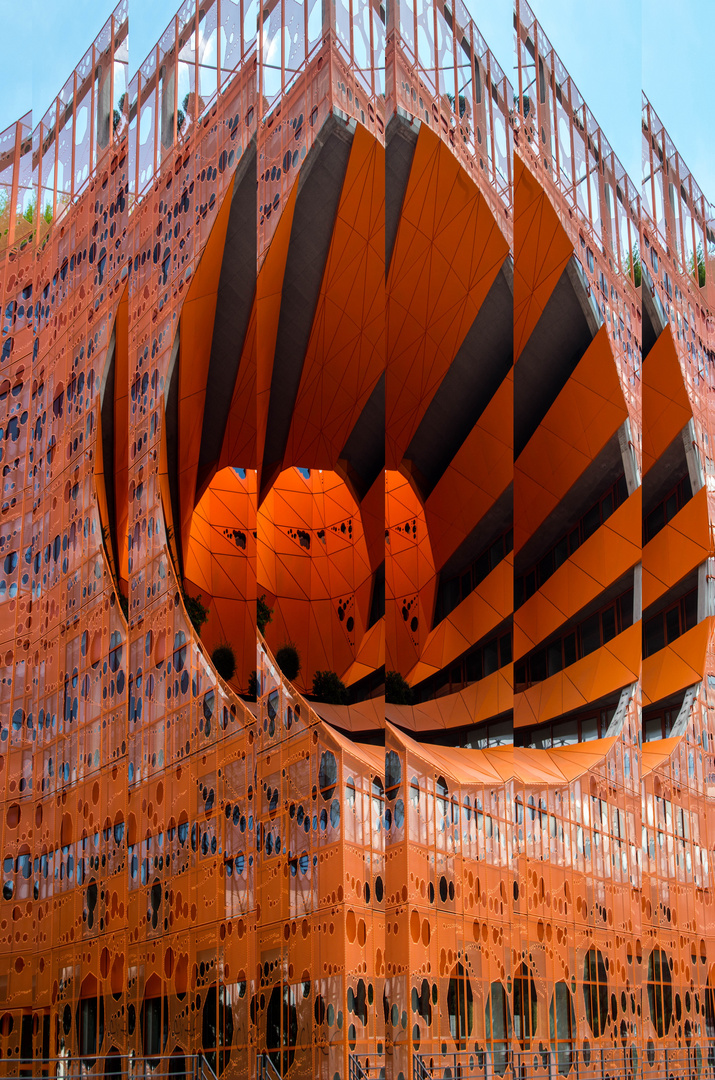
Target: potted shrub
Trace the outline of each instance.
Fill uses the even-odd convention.
[[[273,609],[268,606],[265,599],[265,594],[262,594],[257,600],[257,627],[261,634],[264,635],[266,627],[272,620]]]
[[[182,596],[187,614],[197,634],[200,634],[202,625],[208,620],[209,612],[208,608],[203,605],[199,597],[192,597],[182,589]]]
[[[230,681],[234,676],[236,669],[236,664],[235,655],[232,646],[226,642],[217,646],[213,651],[211,657],[214,666],[219,675],[226,681]]]
[[[348,701],[348,692],[343,682],[335,672],[330,670],[316,671],[313,678],[312,696],[318,701],[328,704],[337,705],[346,705]]]
[[[398,705],[411,705],[413,701],[412,691],[405,679],[399,672],[393,671],[386,671],[385,676],[385,695],[386,703]]]
[[[275,655],[276,662],[285,677],[292,682],[297,678],[301,668],[300,656],[297,647],[291,642],[285,642],[277,651]]]

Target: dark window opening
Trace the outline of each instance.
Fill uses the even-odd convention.
[[[273,987],[266,1011],[266,1046],[269,1057],[274,1067],[281,1076],[286,1076],[294,1058],[297,1038],[297,1014],[294,989],[286,984],[279,984]]]
[[[566,982],[558,982],[555,986],[551,1001],[549,1018],[550,1026],[550,1036],[552,1048],[556,1055],[557,1065],[559,1075],[567,1076],[573,1064],[574,1052],[575,1013],[572,996]]]
[[[693,494],[689,476],[685,475],[644,518],[643,531],[643,544],[645,545],[657,535],[690,500]]]
[[[609,1002],[608,997],[608,983],[605,963],[602,953],[595,947],[591,947],[586,955],[584,962],[583,992],[586,1015],[588,1023],[595,1037],[599,1037],[604,1033],[608,1019]]]
[[[648,964],[648,978],[647,989],[651,1020],[659,1038],[663,1038],[668,1032],[672,1017],[673,998],[671,973],[668,958],[663,950],[657,948],[651,953]]]
[[[95,997],[85,997],[81,998],[77,1012],[77,1033],[81,1058],[84,1064],[90,1069],[94,1066],[97,1054],[100,1052],[104,1033],[104,998],[100,995]]]
[[[646,620],[643,629],[643,656],[647,657],[662,649],[691,629],[697,624],[697,588],[695,588],[669,606]]]
[[[370,611],[368,623],[368,629],[378,622],[385,614],[385,562],[383,561],[374,573]]]
[[[535,984],[531,973],[525,964],[521,964],[515,976],[513,995],[514,1033],[521,1043],[522,1049],[526,1048],[536,1033],[538,1001]]]
[[[683,697],[682,693],[676,697],[669,699],[643,709],[642,714],[642,740],[646,742],[668,738],[676,721],[683,703]]]
[[[511,1018],[508,999],[504,986],[501,982],[492,982],[485,1008],[485,1032],[488,1046],[491,1052],[493,1068],[496,1075],[503,1076],[509,1065],[509,1042],[511,1038]]]
[[[168,1035],[168,999],[166,995],[161,996],[161,983],[157,976],[153,974],[146,984],[140,1012],[140,1029],[142,1049],[146,1058],[157,1058],[164,1052]],[[154,1060],[150,1063],[153,1067],[158,1063]]]
[[[555,639],[539,647],[514,665],[514,685],[516,691],[521,691],[557,673],[603,646],[633,624],[633,590],[630,588],[599,611],[593,613]]]
[[[446,579],[440,578],[436,597],[434,626],[438,624],[452,612],[496,567],[513,549],[513,530],[509,529],[495,540],[470,563],[456,574]]]
[[[233,1037],[233,1017],[230,997],[230,993],[226,987],[214,984],[208,994],[204,1005],[202,1023],[202,1039],[206,1060],[216,1076],[220,1076],[229,1062]]]
[[[448,667],[425,680],[413,688],[413,699],[415,703],[457,692],[471,683],[481,680],[512,662],[512,636],[510,630],[493,637],[482,644],[473,647],[456,660]]]
[[[461,963],[457,963],[449,982],[447,1001],[451,1037],[459,1047],[466,1047],[468,1037],[472,1034],[473,1024],[473,994],[470,980]]]
[[[515,577],[515,606],[519,607],[535,593],[559,568],[629,497],[625,477],[623,473],[614,484],[565,532],[558,539],[540,559],[525,572]]]

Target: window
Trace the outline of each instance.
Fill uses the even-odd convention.
[[[697,587],[666,608],[651,617],[644,622],[643,639],[643,652],[645,658],[657,652],[695,626],[697,622]]]
[[[705,999],[705,1034],[710,1039],[715,1039],[715,975],[712,970],[708,976],[706,984]]]
[[[168,1000],[166,996],[162,997],[160,980],[156,976],[152,976],[147,983],[141,1008],[141,1032],[143,1053],[147,1057],[158,1057],[163,1053],[168,1034]]]
[[[451,1036],[458,1046],[466,1048],[467,1038],[471,1035],[473,1027],[473,994],[470,980],[461,963],[457,963],[449,982],[447,1000],[450,1031]]]
[[[572,1064],[574,1048],[575,1014],[572,996],[566,982],[557,982],[551,1000],[549,1016],[551,1045],[556,1057],[559,1074],[566,1076],[570,1071]]]
[[[426,680],[413,689],[415,703],[435,697],[459,691],[470,683],[481,680],[512,662],[512,640],[510,631],[499,635],[472,649],[444,670]]]
[[[297,1013],[294,988],[282,983],[273,987],[266,1012],[266,1046],[271,1063],[281,1076],[286,1076],[294,1058],[297,1038]],[[322,1016],[322,1010],[316,1010],[318,1016]]]
[[[515,665],[514,672],[515,689],[522,690],[555,674],[596,650],[632,625],[633,617],[633,590],[629,589],[601,610],[592,614],[554,640],[536,649]]]
[[[648,964],[648,978],[647,989],[651,1020],[659,1038],[663,1038],[668,1032],[672,1017],[672,1006],[673,1002],[671,974],[668,958],[663,950],[657,948],[651,953]]]
[[[581,517],[540,559],[534,566],[515,578],[515,604],[518,608],[551,577],[559,568],[611,515],[620,506],[626,501],[628,494],[625,475],[621,475],[618,479]]]
[[[692,497],[692,489],[688,474],[681,479],[645,517],[643,543],[648,543],[681,510]]]
[[[513,531],[509,529],[488,546],[471,564],[454,576],[439,582],[435,611],[434,626],[446,617],[488,576],[513,548]]]
[[[680,710],[680,705],[667,708],[659,707],[656,711],[650,710],[643,710],[642,727],[643,742],[668,738]]]
[[[221,1076],[230,1059],[233,1034],[233,1018],[229,988],[222,985],[214,985],[208,992],[204,1005],[202,1023],[202,1040],[207,1062],[216,1076]],[[163,1039],[166,1043],[166,1034]]]
[[[538,1002],[535,984],[531,974],[526,965],[522,964],[515,975],[513,996],[514,1008],[514,1033],[521,1043],[522,1049],[526,1048],[536,1031]]]
[[[487,1043],[491,1053],[494,1072],[500,1076],[504,1075],[509,1064],[509,1056],[508,1045],[511,1038],[511,1019],[508,1000],[503,983],[494,981],[491,985],[485,1008],[485,1031]]]
[[[96,996],[82,996],[79,1009],[76,1015],[77,1021],[80,1056],[87,1067],[92,1068],[95,1062],[96,1056],[101,1049],[104,1031],[104,1003],[102,995]],[[94,986],[87,989],[88,994],[92,992]],[[83,986],[83,995],[85,990]]]
[[[590,1027],[595,1037],[599,1037],[604,1033],[608,1018],[608,989],[606,969],[602,953],[596,947],[591,947],[586,955],[584,962],[583,990],[586,1015]]]

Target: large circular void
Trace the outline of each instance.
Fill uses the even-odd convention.
[[[236,683],[245,690],[248,674],[255,666],[255,599],[262,596],[273,614],[263,632],[274,653],[287,642],[296,645],[301,663],[295,682],[300,690],[311,693],[315,671],[334,671],[348,686],[381,666],[378,636],[370,633],[374,578],[360,506],[348,484],[334,471],[290,468],[280,473],[257,509],[256,472],[230,468],[218,472],[195,508],[184,569],[186,592],[200,597],[210,614],[200,634],[209,652],[222,643],[230,643],[237,657]]]

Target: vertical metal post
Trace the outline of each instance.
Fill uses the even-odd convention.
[[[221,91],[221,80],[222,76],[221,61],[221,0],[216,0],[216,22],[217,44],[216,70],[217,80],[217,100]]]
[[[55,160],[53,174],[53,222],[57,216],[58,184],[59,150],[60,121],[61,113],[61,103],[59,95],[56,98],[55,125]]]
[[[96,89],[97,53],[95,43],[93,43],[91,48],[92,54],[92,64],[90,80],[90,134],[89,157],[89,177],[93,174],[95,167],[95,154],[98,135],[97,132],[97,118],[96,114],[98,101],[98,96]]]
[[[115,48],[115,17],[113,12],[110,18],[110,47],[109,51],[110,61],[109,81],[110,85],[109,98],[110,98],[109,109],[109,130],[108,147],[111,148],[114,142],[114,80]]]
[[[72,119],[71,161],[70,194],[71,201],[74,201],[75,187],[76,127],[76,110],[77,88],[77,74],[76,69],[73,73]]]
[[[140,68],[137,73],[137,103],[135,133],[135,186],[134,193],[135,203],[138,199],[139,191],[139,169],[140,133],[141,119],[142,91],[142,74]]]
[[[178,144],[179,131],[178,122],[178,88],[180,69],[180,30],[179,25],[178,14],[174,18],[174,54],[173,65],[174,63],[173,119],[172,145],[175,151]]]

